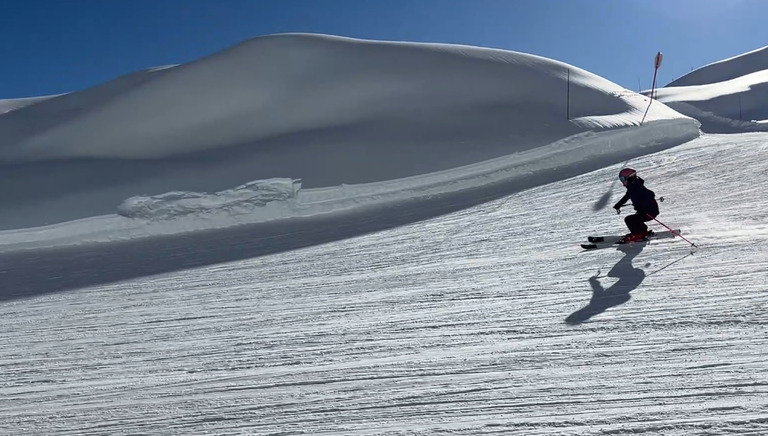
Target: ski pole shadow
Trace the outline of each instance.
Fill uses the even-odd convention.
[[[624,253],[624,257],[607,273],[607,277],[618,278],[618,281],[606,289],[599,281],[599,272],[594,276],[589,278],[589,282],[592,288],[592,296],[588,305],[571,314],[566,318],[565,323],[573,325],[580,324],[587,321],[591,318],[604,312],[610,308],[623,304],[631,299],[630,293],[640,285],[647,275],[643,270],[632,265],[632,261],[643,249],[647,243],[642,244],[620,245],[616,249]]]
[[[609,201],[615,188],[617,179],[613,179],[613,180],[608,190],[594,203],[592,207],[593,211],[599,211],[607,207]],[[630,160],[626,160],[622,165],[622,167],[626,166]]]

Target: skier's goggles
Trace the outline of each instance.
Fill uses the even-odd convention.
[[[623,176],[619,176],[619,180],[622,182],[628,181],[627,180],[628,178]]]

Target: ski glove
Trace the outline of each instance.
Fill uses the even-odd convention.
[[[617,214],[620,214],[621,212],[621,206],[617,205],[615,205],[614,208],[616,210]]]

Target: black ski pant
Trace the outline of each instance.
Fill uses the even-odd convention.
[[[645,222],[651,221],[656,217],[650,216],[643,212],[641,213],[639,212],[625,217],[625,222],[631,234],[637,234],[646,232],[648,228]]]

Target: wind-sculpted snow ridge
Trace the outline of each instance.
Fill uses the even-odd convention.
[[[193,214],[198,215],[211,213],[224,212],[235,215],[253,214],[275,202],[287,202],[295,198],[301,186],[300,181],[288,179],[269,179],[271,180],[255,181],[239,186],[233,189],[209,194],[192,192],[175,192],[154,196],[135,196],[126,200],[118,206],[117,211],[118,215],[129,218],[139,218],[151,220],[165,220]]]
[[[80,157],[147,159],[227,147],[314,129],[340,128],[373,119],[388,119],[391,125],[422,132],[449,115],[451,120],[482,117],[493,112],[509,115],[507,126],[497,125],[498,133],[509,134],[517,129],[542,130],[542,122],[531,125],[531,119],[548,119],[547,130],[559,133],[558,139],[577,132],[567,118],[567,79],[570,83],[572,118],[628,114],[623,125],[637,124],[641,117],[633,112],[644,108],[644,98],[631,92],[631,97],[615,94],[627,91],[614,83],[576,67],[538,56],[495,49],[451,45],[366,41],[327,36],[295,34],[260,37],[202,59],[168,69],[141,72],[37,106],[40,110],[51,105],[77,106],[78,113],[64,122],[28,129],[10,138],[1,134],[0,161],[11,162]],[[681,117],[673,111],[659,105],[649,115],[648,120]],[[0,133],[12,122],[0,118]]]
[[[765,122],[768,118],[768,46],[761,49],[705,66],[674,81],[665,87],[657,90],[657,99],[672,108],[701,122],[703,131],[711,133],[727,133],[768,131],[768,126]]]

